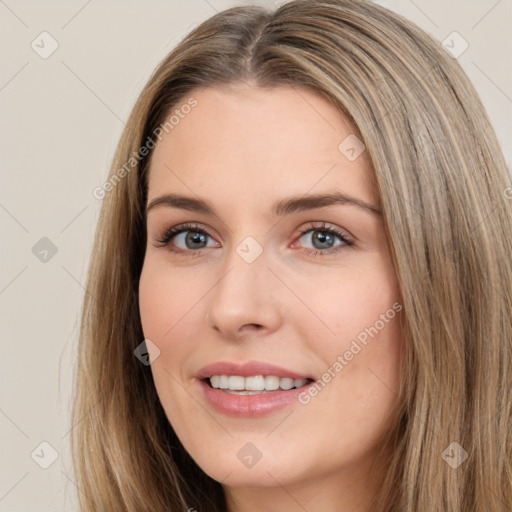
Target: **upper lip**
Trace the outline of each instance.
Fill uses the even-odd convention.
[[[201,380],[206,379],[214,375],[229,375],[246,377],[259,375],[266,376],[270,375],[277,376],[281,378],[302,379],[308,379],[313,377],[294,371],[268,363],[259,361],[249,361],[244,363],[238,362],[228,362],[220,361],[206,366],[201,369],[195,377]]]

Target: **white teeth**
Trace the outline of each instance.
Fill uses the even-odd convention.
[[[294,380],[290,378],[283,378],[281,379],[280,380],[280,387],[285,390],[286,390],[290,389],[294,387]]]
[[[273,376],[266,376],[265,379],[265,389],[268,390],[275,390],[279,389],[280,381],[279,377]]]
[[[236,394],[257,394],[258,391],[272,391],[280,389],[287,390],[294,388],[298,388],[305,385],[309,379],[301,379],[281,378],[277,376],[266,376],[258,375],[246,377],[238,376],[214,375],[210,377],[210,383],[213,388],[229,391],[236,391]]]
[[[245,389],[247,390],[256,391],[260,391],[265,389],[265,380],[263,376],[259,375],[257,376],[253,376],[245,378]]]
[[[230,390],[244,390],[245,388],[245,378],[240,376],[229,376],[229,381],[228,385]]]

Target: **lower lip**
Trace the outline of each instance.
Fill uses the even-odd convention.
[[[241,395],[231,394],[216,388],[210,387],[208,383],[202,380],[198,380],[199,384],[207,401],[215,410],[226,415],[237,417],[258,417],[272,413],[285,407],[295,401],[298,401],[298,396],[308,388],[310,384],[288,390],[274,391],[259,394],[249,395]]]

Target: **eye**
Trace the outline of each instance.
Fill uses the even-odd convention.
[[[168,247],[170,251],[177,253],[185,253],[199,255],[203,249],[220,246],[207,231],[198,225],[194,224],[183,224],[172,227],[165,232],[162,237],[156,240],[155,247]],[[348,238],[347,234],[332,226],[328,226],[324,222],[319,225],[310,224],[308,228],[300,231],[301,235],[298,240],[304,240],[298,245],[303,246],[309,243],[314,247],[310,248],[305,247],[306,252],[310,252],[315,255],[324,255],[337,252],[347,247],[353,246],[355,244]]]
[[[324,222],[319,226],[312,225],[307,229],[299,231],[302,235],[299,240],[303,239],[312,244],[312,248],[308,250],[313,252],[316,255],[337,252],[345,247],[349,247],[355,244],[348,238],[346,234],[331,226],[329,228]]]
[[[161,238],[157,240],[157,246],[160,247],[169,246],[169,249],[176,252],[181,252],[192,251],[197,252],[208,247],[216,247],[218,245],[207,232],[207,231],[197,225],[189,224],[182,224],[168,229]],[[212,239],[213,243],[208,246],[208,238]],[[173,242],[174,247],[170,245]]]

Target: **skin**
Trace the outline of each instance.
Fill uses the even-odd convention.
[[[151,209],[147,215],[148,240],[139,289],[140,311],[144,334],[161,350],[151,367],[159,398],[178,437],[201,468],[224,486],[230,512],[253,511],[365,512],[379,482],[367,479],[378,443],[389,425],[389,414],[398,394],[401,337],[400,314],[396,314],[353,358],[307,405],[296,402],[277,412],[258,418],[233,418],[215,411],[204,399],[194,375],[204,366],[218,361],[264,361],[319,378],[348,350],[358,334],[376,323],[401,298],[381,217],[353,205],[337,204],[276,217],[271,213],[273,203],[286,197],[338,191],[378,207],[379,201],[366,151],[352,162],[337,149],[342,140],[358,132],[331,104],[311,91],[284,86],[265,90],[251,85],[227,88],[211,87],[192,91],[198,105],[156,144],[151,162],[148,186],[148,203],[167,192],[208,200],[217,215],[164,206]],[[168,228],[187,222],[198,224],[209,233],[201,251],[181,233],[165,247],[156,246]],[[348,246],[334,235],[329,244],[340,250],[330,254],[312,235],[323,235],[322,222],[341,231],[354,245]],[[249,235],[255,239],[264,251],[250,265],[237,254],[236,247]],[[249,441],[262,453],[262,458],[250,468],[241,463],[236,453]],[[376,474],[382,474],[386,464],[380,464]]]

